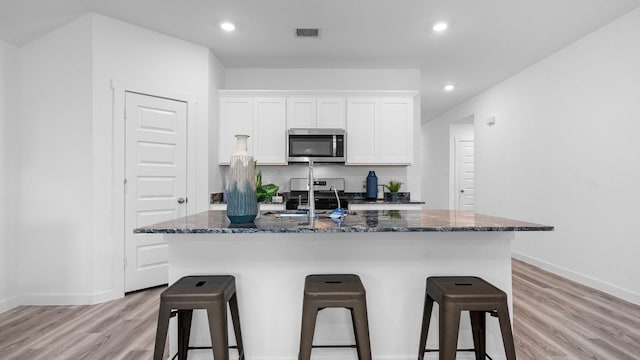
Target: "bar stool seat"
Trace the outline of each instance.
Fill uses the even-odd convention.
[[[427,278],[425,301],[418,359],[423,360],[425,352],[439,351],[439,360],[455,360],[457,351],[474,351],[476,360],[482,360],[488,357],[486,353],[486,312],[498,317],[507,360],[515,360],[516,356],[510,320],[506,293],[479,277],[459,276],[448,276],[446,277],[431,277]],[[457,349],[459,326],[461,311],[470,311],[474,349]],[[433,304],[434,301],[439,304],[439,350],[426,349],[426,344]]]
[[[317,312],[325,308],[346,308],[350,310],[351,314],[358,356],[359,360],[371,360],[371,355],[368,322],[366,304],[366,291],[358,275],[350,274],[333,274],[317,275],[308,275],[305,279],[299,360],[310,360],[312,347],[353,347],[353,345],[313,345],[313,338],[316,324]]]
[[[170,317],[177,314],[178,320],[178,359],[183,360],[187,359],[188,350],[193,349],[213,348],[214,360],[229,360],[229,348],[234,348],[238,350],[240,360],[244,360],[244,354],[235,286],[235,278],[230,275],[212,275],[210,276],[187,276],[180,279],[161,293],[154,353],[154,360],[161,360],[164,354],[164,350]],[[212,347],[189,347],[189,341],[193,309],[205,309],[207,313]],[[229,304],[237,346],[228,346],[227,303]],[[178,312],[173,312],[174,308]]]

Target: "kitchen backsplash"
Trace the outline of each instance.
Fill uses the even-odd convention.
[[[314,177],[319,178],[345,178],[345,191],[350,192],[364,192],[363,184],[370,169],[375,171],[380,185],[388,183],[391,180],[398,180],[404,183],[400,191],[410,191],[407,184],[407,167],[403,166],[348,166],[336,164],[324,164],[314,164]],[[303,178],[308,176],[308,166],[305,164],[291,164],[287,166],[258,166],[258,170],[262,170],[262,180],[263,184],[274,183],[280,187],[279,192],[289,192],[289,178]],[[228,167],[224,166],[219,166],[222,173],[223,181],[226,185],[226,172]]]

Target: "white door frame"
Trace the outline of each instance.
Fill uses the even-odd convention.
[[[458,150],[458,146],[457,146],[459,142],[475,142],[475,139],[470,137],[457,137],[453,136],[453,156],[451,182],[450,192],[451,210],[459,210],[460,194],[460,166]],[[474,158],[474,164],[475,162],[475,156]]]
[[[449,169],[448,173],[449,177],[449,209],[454,210],[456,207],[456,203],[458,198],[458,194],[456,190],[456,174],[457,170],[456,157],[456,140],[471,140],[475,141],[475,114],[471,114],[458,121],[449,124]],[[470,133],[468,137],[453,135],[452,126],[458,124],[468,124],[474,127],[472,136]]]
[[[114,291],[118,297],[124,296],[124,289],[125,227],[125,200],[124,189],[125,167],[125,92],[132,92],[180,101],[187,103],[187,196],[188,200],[186,213],[191,215],[196,207],[196,161],[195,157],[196,151],[196,96],[191,93],[156,86],[139,82],[113,79],[110,84],[113,90],[113,155],[112,159],[113,169],[112,219],[113,239],[113,271]]]

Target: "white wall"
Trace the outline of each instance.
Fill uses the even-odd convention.
[[[13,129],[16,123],[17,75],[17,49],[0,40],[0,313],[16,305],[18,300],[16,286],[16,242],[12,233],[14,217],[11,205],[15,199],[12,190],[15,182],[12,178],[14,161],[12,159],[13,152],[11,146],[15,143],[12,139]]]
[[[420,91],[420,71],[416,69],[226,69],[226,89],[242,89],[297,90],[411,90]],[[390,180],[397,179],[405,183],[400,191],[410,191],[413,200],[421,200],[420,172],[422,157],[420,134],[416,130],[414,141],[414,166],[354,166],[318,165],[314,171],[315,177],[336,177],[345,178],[346,190],[352,192],[363,191],[362,182],[368,174],[369,170],[375,170],[378,177],[379,184],[386,183]],[[288,179],[292,177],[306,177],[308,170],[303,165],[290,165],[286,167],[280,166],[266,166],[260,167],[263,173],[263,183],[274,183],[280,186],[280,191],[289,191]],[[420,129],[420,95],[415,98],[416,113],[415,128]],[[225,168],[221,167],[223,177]]]
[[[15,161],[16,193],[11,209],[16,215],[16,248],[10,252],[17,264],[19,304],[87,304],[119,297],[123,291],[123,234],[118,225],[123,217],[123,206],[114,203],[122,179],[114,179],[115,170],[125,159],[114,158],[115,148],[119,134],[114,134],[114,121],[120,118],[114,112],[115,101],[112,80],[147,88],[166,90],[192,100],[194,120],[190,125],[191,169],[190,203],[195,211],[207,210],[209,195],[209,87],[219,87],[220,65],[214,55],[206,48],[98,15],[87,14],[19,49],[19,99],[20,119],[15,126]],[[3,278],[0,282],[0,301],[4,301],[6,282]],[[2,124],[6,124],[6,111],[2,117]],[[3,74],[7,67],[2,63],[0,69]],[[210,76],[211,68],[217,72],[215,76]],[[4,239],[0,245],[6,248]]]
[[[209,151],[208,142],[210,122],[209,95],[211,78],[210,69],[217,60],[206,48],[100,15],[86,15],[93,23],[93,83],[94,105],[93,109],[94,127],[93,139],[94,163],[93,172],[96,179],[93,189],[95,222],[94,236],[95,246],[93,257],[95,272],[93,283],[95,293],[106,299],[118,295],[118,291],[122,291],[123,271],[123,253],[124,239],[118,223],[123,217],[123,205],[115,202],[112,193],[121,191],[122,179],[114,179],[113,166],[123,165],[123,159],[113,158],[114,150],[113,140],[123,135],[111,132],[115,121],[122,121],[121,117],[113,112],[114,95],[111,83],[113,79],[128,84],[134,84],[162,92],[166,91],[195,99],[195,123],[188,124],[190,155],[188,162],[191,167],[189,186],[189,202],[194,212],[208,210],[209,198]]]
[[[18,238],[19,278],[20,291],[25,303],[73,303],[77,300],[86,301],[92,297],[92,227],[94,219],[92,215],[92,160],[91,31],[90,19],[85,17],[76,20],[27,45],[20,49],[20,117],[17,136],[18,178],[18,203],[14,204],[18,215],[16,230]]]
[[[422,133],[427,140],[439,135],[446,124],[473,114],[475,118],[477,192],[477,211],[507,217],[554,225],[557,230],[549,233],[518,233],[513,248],[515,256],[636,303],[640,303],[640,270],[638,233],[637,229],[640,192],[635,191],[640,174],[640,146],[636,136],[640,131],[640,40],[640,9],[637,9],[478,96],[458,106],[425,126]],[[496,125],[489,128],[484,121],[495,115]],[[424,168],[429,169],[435,161],[428,158]],[[444,185],[425,182],[425,187]]]
[[[217,192],[221,192],[226,183],[226,179],[224,179],[218,166],[216,166],[218,157],[218,90],[225,88],[226,78],[225,68],[213,52],[210,51],[209,88],[209,111],[210,115],[208,143],[209,143],[209,161],[208,165],[209,173],[209,193]]]

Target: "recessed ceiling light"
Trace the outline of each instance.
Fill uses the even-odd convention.
[[[448,84],[443,87],[443,88],[445,91],[450,92],[454,90],[455,88],[456,87],[452,84]]]
[[[225,31],[230,32],[234,31],[236,28],[236,27],[233,23],[229,22],[224,22],[220,24],[220,28]]]
[[[448,28],[448,24],[445,22],[438,22],[434,24],[432,28],[434,32],[441,32],[447,29]]]

